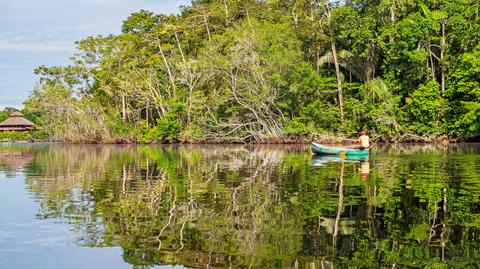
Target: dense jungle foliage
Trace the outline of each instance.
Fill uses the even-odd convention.
[[[369,129],[374,139],[396,141],[431,141],[442,138],[457,139],[478,138],[480,133],[480,0],[347,0],[343,1],[309,0],[286,1],[278,0],[197,0],[182,8],[180,14],[167,16],[143,10],[133,14],[124,21],[121,34],[92,37],[77,42],[79,52],[72,57],[72,64],[67,66],[39,67],[35,71],[41,78],[26,103],[26,112],[34,114],[42,132],[47,133],[51,140],[77,142],[198,142],[203,141],[272,142],[309,138],[314,134],[339,135],[353,135],[362,129]]]

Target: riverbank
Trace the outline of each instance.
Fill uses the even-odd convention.
[[[266,138],[261,140],[243,141],[232,139],[224,139],[220,140],[212,139],[204,139],[184,141],[175,141],[171,142],[161,141],[157,141],[143,142],[138,140],[121,138],[107,141],[89,140],[77,140],[73,141],[67,140],[59,140],[41,139],[35,138],[32,134],[24,133],[0,133],[0,142],[46,142],[70,144],[132,144],[145,145],[168,144],[257,144],[308,144],[313,141],[323,144],[334,145],[349,144],[354,143],[356,137],[352,136],[324,134],[313,134],[308,137],[276,137]],[[443,135],[441,136],[422,136],[411,134],[406,134],[393,137],[371,137],[372,143],[385,144],[403,144],[414,143],[437,144],[462,143],[473,143],[480,142],[480,138],[476,137],[466,138],[460,138]]]

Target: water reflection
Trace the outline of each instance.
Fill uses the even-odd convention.
[[[480,224],[480,160],[478,147],[456,145],[447,147],[410,145],[378,148],[369,159],[343,159],[332,157],[313,158],[306,146],[123,146],[12,145],[0,147],[0,170],[7,174],[24,173],[28,194],[40,204],[41,209],[35,217],[39,219],[57,219],[70,224],[77,246],[98,247],[121,246],[124,261],[132,265],[179,264],[195,268],[216,267],[282,268],[405,267],[472,267],[480,259],[478,235]]]
[[[7,176],[12,177],[15,173],[23,170],[25,166],[32,162],[34,155],[33,149],[29,146],[27,147],[23,147],[17,146],[19,147],[2,147],[0,151],[0,172],[4,172]]]

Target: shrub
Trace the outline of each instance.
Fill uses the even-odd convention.
[[[47,141],[49,139],[49,135],[48,132],[44,131],[40,131],[36,130],[38,131],[33,131],[30,136],[32,140],[39,141]]]
[[[435,134],[439,132],[442,107],[443,101],[440,94],[439,84],[435,81],[429,81],[428,83],[420,85],[412,94],[411,97],[406,99],[406,111],[409,115],[410,129],[414,132],[420,134]]]
[[[10,132],[0,132],[0,141],[26,141],[30,140],[30,133],[28,132],[17,132],[14,131]]]

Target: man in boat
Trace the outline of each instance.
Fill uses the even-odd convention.
[[[368,134],[369,133],[365,130],[362,130],[360,133],[360,137],[356,140],[361,144],[358,147],[358,149],[364,150],[369,148],[370,146],[370,140]]]

